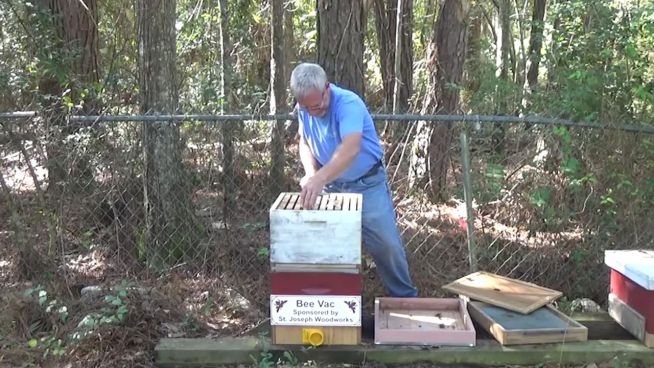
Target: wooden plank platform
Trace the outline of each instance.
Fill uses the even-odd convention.
[[[353,347],[341,347],[331,346],[309,349],[298,346],[284,346],[270,345],[269,338],[249,337],[239,338],[195,339],[162,339],[155,349],[155,363],[160,368],[181,367],[216,367],[228,364],[255,364],[262,351],[272,353],[275,358],[282,357],[284,353],[291,352],[300,362],[312,360],[319,366],[330,363],[346,363],[353,364],[370,363],[395,364],[412,364],[421,363],[493,366],[514,365],[573,364],[584,364],[610,362],[624,366],[635,364],[650,366],[654,365],[654,354],[637,340],[596,340],[561,344],[529,345],[505,347],[494,341],[486,340],[479,340],[476,347],[450,347],[428,349],[412,346],[365,345]]]

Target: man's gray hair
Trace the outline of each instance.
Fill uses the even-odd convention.
[[[327,82],[327,77],[325,71],[320,65],[311,63],[302,63],[297,65],[292,72],[290,80],[290,88],[292,93],[296,98],[300,98],[304,97],[313,90],[321,91],[324,89]]]

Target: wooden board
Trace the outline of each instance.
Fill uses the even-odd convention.
[[[474,346],[476,342],[476,333],[466,309],[464,300],[459,299],[419,298],[375,298],[375,344],[395,344],[453,346]]]
[[[623,274],[647,290],[654,290],[654,250],[607,250],[605,253],[605,264],[611,268]]]
[[[322,330],[324,337],[324,341],[323,345],[359,345],[361,342],[361,327],[310,327],[313,328],[319,328]],[[272,331],[272,340],[273,344],[282,345],[305,345],[302,340],[302,331],[305,326],[271,326]]]
[[[261,360],[271,354],[275,360],[291,354],[299,359],[299,364],[292,366],[337,367],[462,367],[549,367],[553,368],[568,367],[654,367],[654,353],[635,340],[619,341],[599,340],[580,343],[537,345],[503,346],[493,341],[479,341],[476,348],[455,347],[435,349],[423,349],[412,346],[387,346],[383,345],[339,346],[311,348],[300,346],[271,345],[268,336],[249,335],[236,337],[229,336],[202,338],[161,338],[153,350],[154,362],[158,368],[241,367],[257,366],[257,360]]]
[[[614,294],[610,293],[608,310],[610,315],[622,326],[634,336],[648,347],[654,348],[654,333],[650,333],[646,331],[646,321],[645,317]]]
[[[445,290],[477,300],[525,314],[530,313],[552,302],[560,297],[562,293],[558,291],[542,287],[534,284],[497,275],[485,272],[476,272],[443,286]]]
[[[588,337],[588,329],[582,325],[550,306],[542,307],[528,315],[519,313],[481,302],[472,301],[468,303],[468,308],[471,318],[498,340],[503,345],[537,344],[579,341],[586,341]]]
[[[334,272],[356,274],[361,273],[361,264],[319,264],[297,263],[271,263],[271,273],[284,272]]]
[[[645,320],[645,331],[654,335],[654,291],[646,289],[631,279],[611,268],[610,275],[610,292],[637,312],[642,315]]]
[[[361,194],[346,194],[338,193],[321,196],[318,203],[319,207],[314,210],[304,210],[299,203],[299,193],[282,193],[270,211],[270,263],[335,264],[361,265]],[[347,203],[347,211],[344,207],[343,203]]]

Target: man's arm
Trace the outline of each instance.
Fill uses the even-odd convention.
[[[352,133],[343,137],[341,143],[336,149],[330,161],[307,179],[302,187],[300,198],[303,208],[308,209],[312,209],[316,202],[318,196],[322,191],[325,185],[330,182],[339,177],[350,165],[359,152],[362,138],[362,133]],[[312,156],[310,150],[308,150],[311,159],[315,161]],[[305,172],[307,166],[302,158],[303,165],[305,166]],[[299,151],[302,157],[302,144]]]
[[[318,163],[314,157],[308,144],[300,132],[299,151],[300,160],[304,168],[306,177],[313,176],[320,168]]]
[[[362,138],[362,133],[351,133],[343,138],[341,143],[335,151],[330,161],[315,174],[321,178],[325,183],[329,183],[340,176],[350,165],[359,152]]]

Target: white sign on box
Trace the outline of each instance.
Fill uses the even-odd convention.
[[[308,326],[361,326],[361,296],[328,296],[306,295],[271,295],[270,299],[271,317],[271,325]]]

